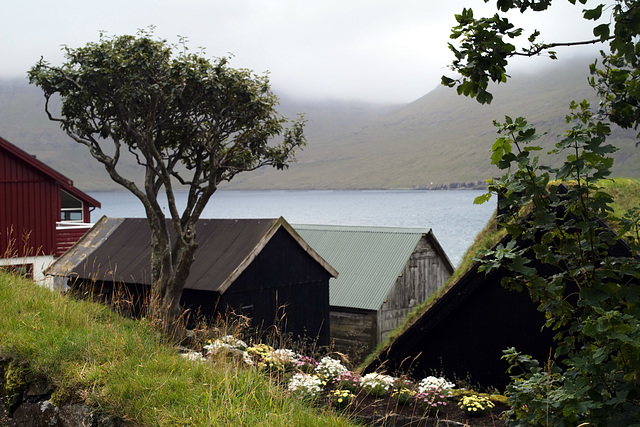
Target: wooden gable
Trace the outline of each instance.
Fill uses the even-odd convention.
[[[0,137],[0,257],[50,255],[57,254],[56,222],[61,221],[62,201],[62,190],[83,203],[84,215],[88,223],[90,207],[100,207],[100,203],[73,186],[73,182],[27,153]]]

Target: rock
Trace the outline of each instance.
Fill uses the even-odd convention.
[[[54,387],[48,382],[43,380],[35,380],[37,381],[28,383],[26,392],[25,393],[25,400],[34,403],[45,400],[48,400],[51,396],[52,392],[54,391]]]
[[[60,415],[61,425],[65,427],[82,426],[97,426],[93,410],[86,405],[82,404],[68,404],[60,408]]]
[[[11,427],[46,427],[62,427],[59,418],[59,411],[57,407],[47,400],[43,402],[35,403],[24,402],[16,409],[9,421],[8,425]]]
[[[5,419],[0,418],[2,422],[0,425],[11,427],[75,427],[79,426],[88,427],[120,427],[124,425],[115,419],[97,415],[89,406],[82,404],[67,404],[59,408],[48,400],[36,403],[23,402],[10,417],[5,413]]]
[[[72,402],[57,406],[49,400],[56,389],[51,383],[43,379],[29,376],[26,380],[26,384],[18,389],[15,387],[11,388],[11,393],[7,393],[6,375],[8,363],[8,359],[0,359],[0,400],[0,426],[7,427],[119,427],[126,426],[118,420],[96,414],[92,408],[82,403]]]

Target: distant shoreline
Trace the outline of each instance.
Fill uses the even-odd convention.
[[[443,184],[436,185],[432,185],[428,187],[421,188],[419,187],[414,189],[421,190],[487,190],[488,186],[487,182],[483,180],[477,180],[479,181],[461,182],[455,182]]]
[[[241,191],[420,191],[443,190],[487,190],[488,184],[483,180],[477,181],[446,183],[420,187],[402,188],[271,188],[267,189],[263,188],[220,188],[216,191],[226,191],[224,192]],[[112,192],[129,192],[122,187],[115,187],[113,188],[89,189],[82,189],[82,191],[89,193]],[[175,188],[176,192],[188,191],[188,188]]]

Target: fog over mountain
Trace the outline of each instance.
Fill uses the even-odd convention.
[[[439,87],[414,102],[404,105],[387,105],[340,101],[308,101],[282,96],[279,111],[290,118],[301,111],[308,120],[306,131],[308,145],[297,157],[298,161],[285,171],[266,169],[238,175],[231,183],[223,185],[223,189],[351,189],[430,188],[452,183],[482,181],[498,173],[489,163],[489,150],[496,137],[493,119],[503,120],[505,115],[526,117],[541,132],[547,132],[543,142],[551,147],[556,135],[566,129],[565,117],[570,99],[590,99],[596,104],[595,92],[587,84],[587,61],[574,61],[563,66],[535,74],[517,73],[507,84],[495,87],[493,104],[482,106],[474,100],[456,95],[455,90]],[[48,121],[43,110],[43,96],[38,88],[28,85],[24,79],[0,81],[0,135],[70,178],[83,190],[120,189],[109,178],[101,165],[91,158],[87,150],[67,137],[55,123]],[[615,176],[640,178],[640,148],[635,148],[635,132],[615,130],[611,140],[621,149],[616,155]],[[140,176],[140,170],[132,161],[125,165],[126,174]]]
[[[106,2],[68,0],[56,1],[3,1],[2,15],[12,19],[4,19],[0,41],[0,77],[22,76],[42,57],[54,66],[64,62],[64,47],[77,48],[100,40],[100,33],[106,36],[131,35],[152,28],[155,37],[180,46],[183,35],[191,51],[201,51],[206,58],[232,56],[231,67],[251,69],[260,74],[267,72],[274,88],[310,99],[362,100],[376,102],[411,102],[438,85],[442,74],[454,57],[448,46],[451,30],[457,23],[455,16],[471,6],[476,17],[493,15],[496,11],[495,2],[452,0],[440,2],[417,0],[378,1],[354,0],[292,1],[288,0],[252,1],[200,1],[166,0],[153,2],[118,0]],[[516,27],[540,30],[545,43],[591,39],[594,22],[582,18],[583,5],[566,2],[554,2],[546,13],[508,13],[508,17]],[[575,53],[587,50],[596,56],[601,46],[574,46],[558,53],[562,60]],[[526,58],[526,68],[550,65],[549,58]],[[518,57],[510,60],[510,71],[519,64]]]

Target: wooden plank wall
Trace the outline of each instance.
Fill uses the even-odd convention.
[[[451,274],[444,261],[427,238],[423,236],[403,270],[401,275],[378,313],[377,342],[384,340],[388,334],[399,326],[410,311],[417,305],[425,300],[444,284]]]
[[[79,240],[89,229],[89,227],[84,228],[64,228],[56,230],[56,236],[57,242],[55,256],[61,256],[65,252]]]
[[[27,256],[50,255],[55,253],[56,246],[55,225],[60,216],[60,188],[56,183],[37,170],[10,153],[2,151],[0,155],[0,257],[7,256]]]
[[[376,311],[354,310],[340,310],[339,308],[331,307],[330,316],[330,332],[331,340],[334,346],[334,350],[346,354],[352,363],[357,363],[375,347],[376,343],[375,339],[377,335],[376,324]]]

